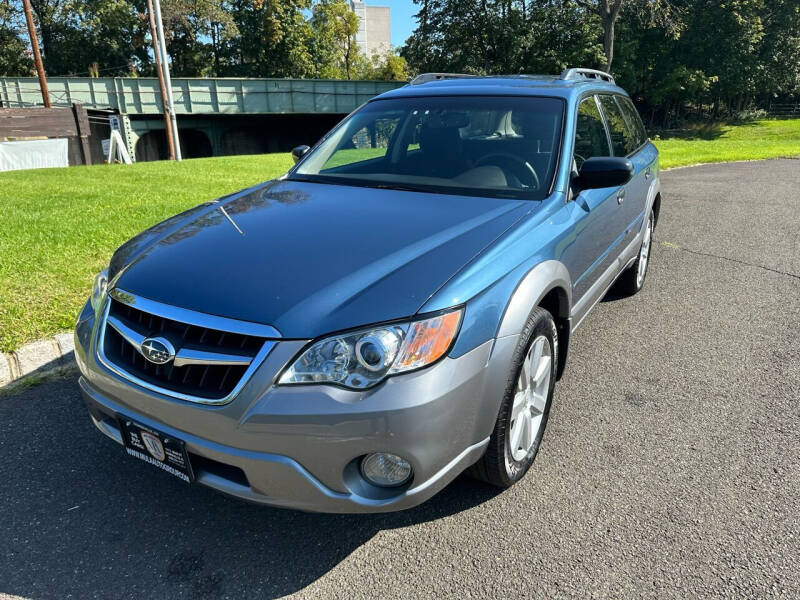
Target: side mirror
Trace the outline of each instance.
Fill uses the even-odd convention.
[[[291,154],[294,161],[296,164],[311,148],[307,145],[300,145],[292,149]]]
[[[618,157],[593,157],[584,161],[579,172],[580,185],[584,189],[594,189],[620,186],[629,182],[634,175],[634,167],[630,159]]]

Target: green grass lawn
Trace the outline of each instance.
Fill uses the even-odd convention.
[[[186,208],[271,178],[284,172],[292,164],[289,154],[187,160],[180,164],[165,162],[15,172],[0,174],[0,351],[10,351],[29,341],[72,328],[77,312],[89,293],[93,276],[106,265],[114,249],[131,236],[151,225]],[[800,155],[800,124],[799,120],[760,121],[742,125],[700,128],[666,139],[657,140],[663,168],[699,163]]]
[[[188,160],[181,163],[157,162],[128,165],[105,165],[0,173],[0,340],[0,350],[8,352],[29,341],[72,328],[78,311],[88,296],[94,275],[105,267],[114,249],[136,233],[184,209],[271,178],[286,171],[292,162],[289,153]]]
[[[744,124],[730,125],[714,125],[693,128],[685,132],[674,134],[670,137],[662,134],[662,139],[656,139],[655,143],[661,154],[661,168],[669,168],[704,163],[763,159],[781,157],[795,157],[800,155],[800,119],[783,119],[781,120],[760,120]]]

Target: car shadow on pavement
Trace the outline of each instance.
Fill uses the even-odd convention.
[[[380,531],[445,517],[483,503],[499,492],[462,476],[425,504],[405,512],[370,515],[332,515],[303,513],[254,505],[229,498],[201,486],[189,486],[123,454],[121,448],[93,428],[77,388],[75,375],[53,379],[0,399],[0,468],[3,484],[0,488],[0,536],[4,546],[0,558],[0,592],[27,598],[100,597],[278,597],[300,590],[320,578]]]

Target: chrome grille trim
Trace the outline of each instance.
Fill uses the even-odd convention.
[[[141,387],[165,396],[193,403],[218,406],[230,403],[241,390],[277,343],[280,333],[271,326],[206,314],[161,303],[115,288],[105,298],[97,324],[94,339],[94,353],[99,363],[115,374]],[[166,319],[199,327],[257,337],[268,338],[253,358],[187,349],[182,356],[180,351],[176,357],[176,366],[195,364],[199,362],[205,364],[249,366],[231,391],[222,398],[208,398],[185,394],[153,384],[130,373],[107,358],[104,351],[105,345],[105,334],[107,326],[113,327],[128,342],[135,346],[140,334],[134,331],[109,315],[112,298],[117,301]],[[177,364],[179,356],[182,363]]]
[[[206,364],[224,366],[247,366],[253,361],[249,356],[202,351],[202,350],[182,348],[177,353],[173,362],[176,367],[191,365],[201,365]]]
[[[138,350],[146,338],[146,336],[140,334],[127,326],[113,316],[107,316],[106,321],[107,325],[112,327],[114,329],[132,346]]]
[[[200,365],[204,364],[213,365],[248,366],[252,361],[251,356],[211,352],[190,348],[181,348],[175,356],[173,362],[176,367],[188,365]],[[115,317],[109,315],[106,320],[107,326],[113,327],[133,348],[141,353],[141,346],[147,337],[127,326]]]
[[[174,306],[155,301],[139,296],[118,288],[114,288],[107,293],[118,302],[126,304],[145,312],[171,320],[206,328],[259,337],[277,339],[282,337],[278,330],[268,325],[239,320],[195,311]]]

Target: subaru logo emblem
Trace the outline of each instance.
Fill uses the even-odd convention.
[[[148,338],[143,341],[140,347],[140,351],[144,358],[150,362],[159,365],[165,364],[174,359],[176,354],[175,348],[168,340],[162,337],[157,337],[153,338]]]

